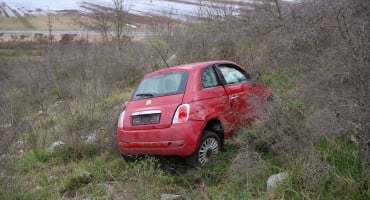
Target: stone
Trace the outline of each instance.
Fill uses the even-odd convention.
[[[53,183],[57,181],[58,179],[59,178],[55,176],[51,176],[49,177],[48,178],[48,182],[52,182]]]
[[[287,172],[280,172],[282,173],[275,174],[270,176],[267,181],[267,192],[269,192],[273,190],[275,188],[280,184],[285,181],[288,177],[289,176]]]
[[[80,173],[80,177],[87,179],[91,179],[92,178],[92,174],[91,173],[87,171],[84,171]]]
[[[56,141],[52,143],[49,147],[49,151],[53,152],[53,151],[63,145],[64,145],[66,144],[62,141]]]
[[[161,200],[174,200],[179,199],[182,197],[180,195],[170,194],[162,194],[161,196]]]
[[[4,123],[6,124],[2,124],[1,127],[5,129],[11,128],[12,126],[12,124],[10,123]]]
[[[87,143],[85,144],[94,144],[98,143],[99,139],[98,138],[95,134],[90,134],[87,138],[85,142]]]

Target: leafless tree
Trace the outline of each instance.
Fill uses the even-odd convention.
[[[88,30],[93,30],[98,32],[103,36],[104,41],[108,41],[112,33],[117,40],[119,50],[121,50],[122,37],[126,28],[127,21],[126,14],[129,10],[129,6],[125,4],[124,0],[112,0],[112,5],[104,6],[93,4],[88,3],[84,3],[81,5],[89,11],[84,12],[76,21],[79,25]]]
[[[122,36],[123,36],[127,21],[126,16],[127,11],[128,13],[128,6],[126,5],[125,4],[124,0],[112,0],[113,6],[113,30],[117,39],[118,45],[119,50],[121,50],[122,46],[121,48]]]
[[[52,32],[52,17],[50,11],[49,11],[47,15],[48,15],[48,23],[47,21],[48,25],[48,30],[49,34],[48,36],[49,42],[49,44],[50,46],[53,41]]]
[[[110,26],[111,17],[109,8],[104,6],[99,6],[87,3],[85,3],[80,6],[85,8],[89,11],[83,12],[82,12],[80,16],[76,19],[76,22],[85,29],[90,30],[96,31],[96,32],[100,33],[104,41],[108,41],[111,27]]]

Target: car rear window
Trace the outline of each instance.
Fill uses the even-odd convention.
[[[170,73],[166,73],[148,77],[142,80],[136,90],[133,96],[132,95],[132,100],[136,100],[140,99],[149,98],[172,95],[184,93],[189,73],[187,72],[172,72]]]

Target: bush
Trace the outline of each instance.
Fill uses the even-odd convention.
[[[82,159],[91,158],[99,155],[104,151],[104,147],[99,144],[68,144],[60,148],[57,148],[51,155],[52,158],[58,161],[64,162],[68,162],[82,160]]]

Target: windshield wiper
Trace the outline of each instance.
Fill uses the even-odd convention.
[[[136,94],[135,96],[140,97],[154,97],[154,95],[150,93],[138,93],[140,94]]]

